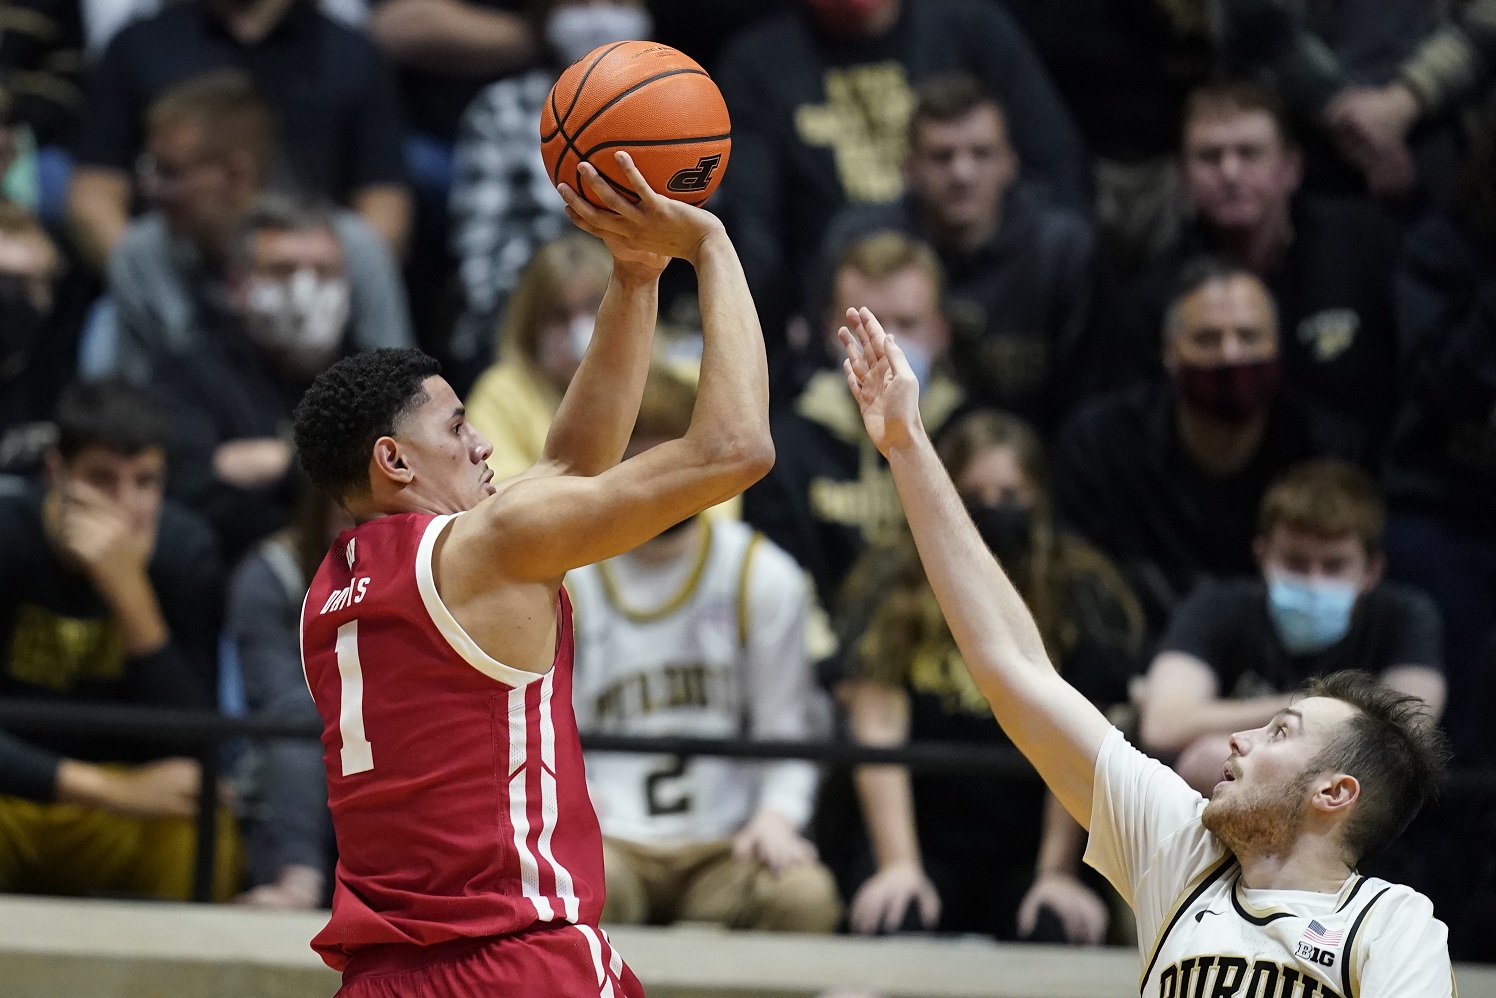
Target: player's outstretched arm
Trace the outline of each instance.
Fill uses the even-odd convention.
[[[1083,827],[1089,827],[1095,759],[1110,726],[1102,714],[1055,671],[1048,658],[1039,631],[1021,597],[981,539],[923,427],[918,408],[919,386],[901,350],[867,309],[850,310],[839,334],[846,351],[845,374],[861,409],[867,432],[888,461],[926,573],[963,658],[1005,732],[1036,768],[1054,794]]]
[[[705,211],[681,204],[669,210],[682,224],[651,231],[649,221],[626,215],[608,216],[597,223],[649,250],[689,260],[697,271],[704,330],[704,346],[698,395],[688,432],[593,477],[520,477],[474,510],[478,517],[460,517],[453,531],[482,534],[485,568],[515,581],[554,581],[571,569],[622,554],[685,518],[737,495],[768,472],[775,456],[768,421],[768,378],[763,339],[740,261],[719,220]]]
[[[671,258],[643,239],[624,237],[598,224],[607,213],[587,203],[568,185],[558,188],[578,226],[604,240],[613,256],[613,269],[597,316],[593,337],[554,418],[540,459],[528,474],[597,475],[617,464],[621,458],[638,413],[649,364],[657,317],[659,277]],[[631,204],[600,177],[591,165],[584,162],[579,170],[592,198],[610,211],[660,228],[676,220],[675,202],[652,192],[626,152],[618,151],[615,158],[633,188],[641,193],[639,204]]]

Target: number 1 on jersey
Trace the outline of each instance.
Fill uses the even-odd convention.
[[[342,625],[337,629],[336,644],[336,656],[341,682],[341,694],[339,727],[342,744],[341,753],[342,775],[349,776],[373,769],[372,744],[366,739],[363,712],[363,679],[358,647],[357,632],[358,622],[355,618]]]

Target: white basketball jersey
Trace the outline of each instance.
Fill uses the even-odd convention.
[[[814,694],[805,649],[807,591],[802,572],[790,557],[738,521],[704,521],[698,550],[666,566],[651,566],[630,554],[574,571],[567,578],[576,624],[575,710],[581,731],[646,736],[801,739],[809,735],[807,709]],[[763,764],[738,760],[613,753],[587,754],[588,782],[604,835],[635,841],[703,841],[733,835],[763,806],[772,806],[797,825],[808,821],[816,770],[804,762]]]
[[[1206,802],[1171,770],[1136,750],[1114,729],[1103,744],[1097,762],[1087,863],[1106,876],[1135,910],[1143,968],[1140,985],[1143,998],[1450,998],[1455,993],[1445,925],[1433,917],[1432,903],[1411,888],[1355,874],[1335,893],[1244,889],[1236,860],[1199,820]]]

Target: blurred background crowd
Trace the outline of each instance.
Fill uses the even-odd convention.
[[[608,41],[651,38],[681,48],[713,72],[733,116],[731,165],[713,202],[743,258],[769,348],[778,465],[744,497],[567,580],[577,608],[577,712],[584,732],[724,738],[1004,744],[925,582],[886,467],[866,439],[831,347],[847,306],[868,306],[897,334],[919,377],[925,419],[981,533],[1030,602],[1056,666],[1143,747],[1209,794],[1237,730],[1264,724],[1306,676],[1356,666],[1425,701],[1452,738],[1462,779],[1372,869],[1430,894],[1459,959],[1496,959],[1488,923],[1496,906],[1496,38],[1496,0],[35,0],[6,0],[0,27],[0,696],[181,707],[316,721],[299,667],[298,620],[308,580],[345,519],[300,480],[288,430],[291,409],[315,373],[349,352],[415,344],[440,358],[503,478],[531,463],[589,338],[611,265],[606,249],[570,226],[539,155],[539,108],[561,68]],[[610,920],[825,932],[936,931],[1078,943],[1127,941],[1126,912],[1081,865],[1085,836],[1034,779],[594,753],[588,776],[606,838]],[[189,746],[56,732],[0,736],[0,891],[189,896],[200,773]],[[293,909],[326,904],[335,858],[318,743],[285,739],[235,749],[223,801],[217,892],[223,900]],[[632,448],[682,434],[693,404],[700,321],[689,269],[673,265],[664,278],[657,355]]]

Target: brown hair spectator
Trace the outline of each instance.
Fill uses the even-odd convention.
[[[1193,89],[1187,97],[1181,120],[1186,131],[1197,117],[1219,115],[1223,112],[1249,113],[1262,112],[1272,118],[1281,141],[1287,146],[1297,146],[1297,140],[1283,101],[1268,87],[1250,80],[1226,80],[1203,84]]]
[[[1365,472],[1346,462],[1330,459],[1322,459],[1298,465],[1279,478],[1263,498],[1259,516],[1259,535],[1267,538],[1276,527],[1283,526],[1328,539],[1353,536],[1361,542],[1368,556],[1374,557],[1380,553],[1385,514],[1385,505],[1375,484]]]
[[[937,256],[926,244],[897,231],[886,230],[868,236],[851,245],[841,259],[836,271],[837,275],[849,269],[873,281],[882,281],[913,266],[926,274],[934,284],[938,294],[943,294],[945,285],[944,272]]]
[[[279,129],[275,113],[260,91],[247,75],[237,70],[225,69],[195,77],[167,90],[150,106],[146,118],[148,130],[188,122],[201,130],[203,147],[210,156],[226,156],[235,152],[247,152],[262,182],[268,177],[279,153]]]
[[[917,91],[915,107],[910,118],[908,136],[909,146],[914,146],[919,127],[926,123],[944,124],[960,120],[981,107],[992,107],[1004,120],[1006,116],[999,100],[975,77],[967,73],[953,72],[938,75],[925,82]]]

